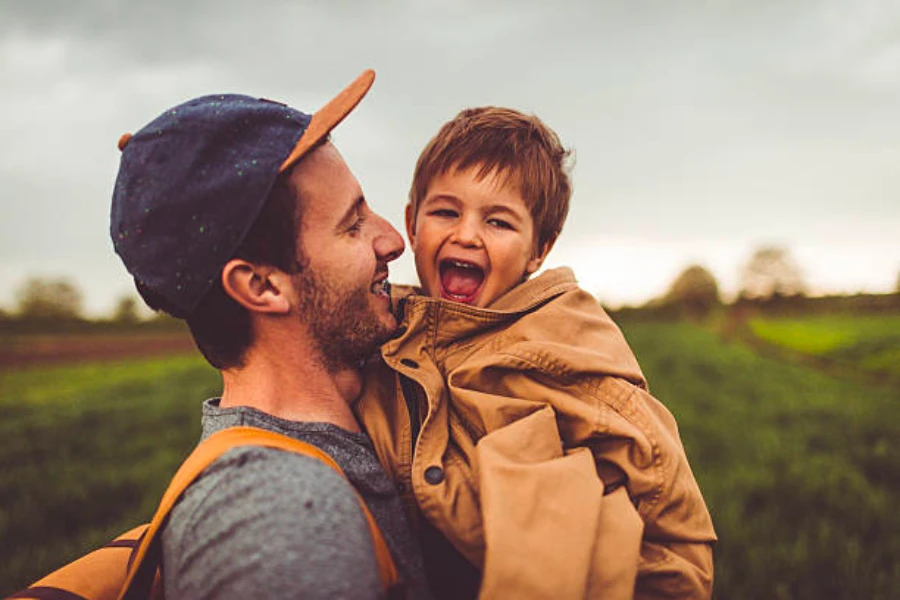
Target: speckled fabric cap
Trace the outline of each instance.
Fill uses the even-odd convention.
[[[309,115],[278,102],[233,94],[211,95],[194,99],[169,109],[133,135],[126,134],[120,139],[121,161],[112,199],[110,232],[115,250],[132,276],[144,286],[167,299],[174,308],[173,316],[184,318],[192,312],[238,248],[260,212],[279,173],[286,171],[353,110],[371,86],[375,73],[369,69],[315,114]]]

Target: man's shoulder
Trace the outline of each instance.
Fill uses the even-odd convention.
[[[185,493],[174,509],[163,533],[164,558],[169,568],[166,574],[166,588],[180,597],[204,597],[215,588],[234,590],[235,598],[261,584],[271,591],[283,585],[290,587],[289,595],[305,589],[329,589],[340,595],[343,583],[328,574],[334,568],[340,570],[362,562],[362,580],[377,579],[369,530],[356,493],[348,481],[326,464],[315,458],[267,448],[245,447],[233,449],[218,459]],[[296,573],[292,582],[282,581],[285,572]]]
[[[310,501],[319,498],[328,499],[332,502],[343,501],[358,509],[358,500],[352,485],[341,475],[332,468],[317,458],[271,448],[257,447],[241,447],[232,449],[215,461],[185,493],[179,505],[184,505],[180,512],[185,516],[194,511],[219,514],[228,513],[234,502],[240,502],[243,511],[248,510],[248,501],[255,503],[259,510],[273,510],[292,507],[299,501]]]

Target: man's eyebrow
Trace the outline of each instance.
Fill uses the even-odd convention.
[[[354,222],[361,210],[361,209],[365,202],[365,197],[361,194],[351,205],[341,218],[337,225],[337,230],[343,230],[349,228]]]

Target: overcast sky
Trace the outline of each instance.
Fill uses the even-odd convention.
[[[400,228],[412,169],[419,151],[442,123],[467,106],[499,103],[539,115],[575,150],[574,195],[569,220],[547,266],[571,265],[585,288],[609,304],[639,303],[661,292],[685,265],[698,262],[713,271],[726,293],[736,290],[739,268],[761,243],[782,243],[794,253],[815,292],[891,291],[900,271],[900,3],[863,0],[808,2],[801,0],[532,2],[528,1],[230,1],[0,0],[0,307],[12,308],[15,291],[29,275],[70,276],[84,291],[88,310],[99,315],[133,289],[108,237],[109,199],[118,164],[117,139],[122,132],[135,131],[168,107],[207,92],[236,92],[282,100],[310,113],[367,67],[377,70],[376,84],[359,109],[335,132],[335,140],[375,208]],[[408,253],[393,270],[394,281],[412,282],[415,275]]]

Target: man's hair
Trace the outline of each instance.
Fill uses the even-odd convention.
[[[256,264],[273,266],[288,273],[295,273],[302,269],[296,240],[301,216],[300,211],[299,192],[290,181],[291,168],[277,178],[262,209],[245,238],[233,256]],[[221,277],[217,277],[192,313],[185,319],[198,348],[209,363],[219,369],[242,367],[245,352],[253,340],[250,313],[226,293],[221,281]],[[136,287],[147,304],[153,309],[171,312],[168,302],[136,280]]]
[[[463,110],[443,126],[425,148],[418,159],[409,196],[414,219],[432,181],[437,177],[452,170],[465,170],[471,167],[478,167],[477,177],[482,178],[494,171],[504,184],[514,186],[523,198],[534,222],[535,230],[535,250],[540,252],[547,243],[552,244],[560,233],[568,212],[571,188],[568,172],[570,151],[563,147],[556,133],[535,116],[527,115],[513,109],[490,106]]]

